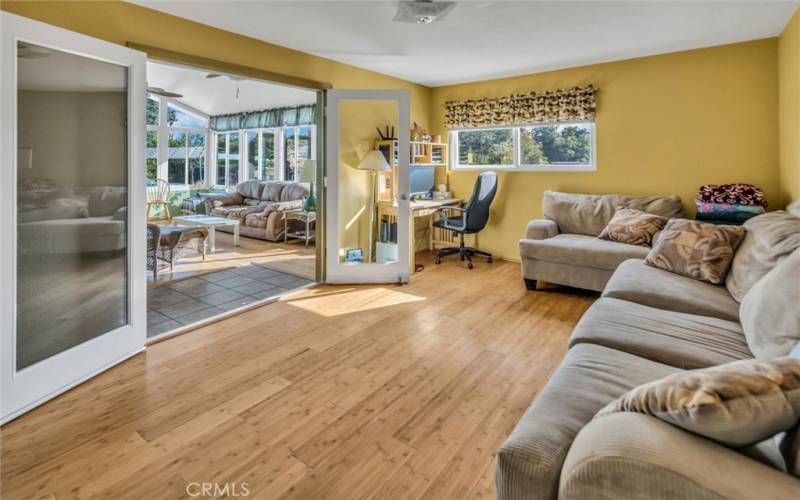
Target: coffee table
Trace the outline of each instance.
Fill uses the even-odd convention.
[[[207,228],[209,233],[208,238],[209,252],[215,252],[215,228],[225,226],[233,226],[234,245],[239,246],[239,220],[203,215],[182,215],[184,216],[173,217],[172,222],[177,225],[201,227]]]

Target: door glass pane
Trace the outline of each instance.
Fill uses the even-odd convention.
[[[225,185],[225,176],[227,152],[226,145],[226,134],[217,134],[217,163],[216,184],[223,186]]]
[[[297,159],[299,160],[311,158],[311,127],[301,127],[298,129],[297,142]],[[301,160],[298,164],[302,164]]]
[[[391,189],[393,173],[384,156],[375,149],[375,128],[384,130],[387,125],[398,130],[398,103],[394,101],[344,101],[340,102],[338,194],[339,218],[338,222],[339,240],[339,258],[341,262],[360,263],[374,262],[384,264],[398,262],[397,217],[397,205],[392,198],[395,192]],[[379,206],[381,215],[379,220]]]
[[[204,168],[205,162],[205,134],[189,134],[188,142],[189,172],[189,184],[195,184],[204,182],[205,176],[205,172]]]
[[[261,178],[260,176],[258,158],[259,151],[258,150],[258,132],[246,132],[247,152],[248,179],[257,179]]]
[[[238,184],[239,176],[239,137],[238,133],[231,133],[229,136],[229,158],[227,182],[226,185],[230,187],[234,187]]]
[[[295,180],[295,173],[297,165],[296,160],[296,129],[292,128],[284,129],[284,180],[288,180],[290,181]]]
[[[275,133],[271,131],[266,131],[261,134],[262,150],[261,162],[262,166],[263,179],[268,180],[275,180],[277,179],[275,171]]]
[[[128,257],[127,252],[128,197],[127,118],[127,68],[23,42],[18,42],[17,118],[18,122],[17,200],[16,353],[17,370],[26,367],[127,324]]]

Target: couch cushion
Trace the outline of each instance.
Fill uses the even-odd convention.
[[[645,196],[613,195],[595,195],[573,194],[549,191],[545,191],[542,202],[543,215],[547,218],[556,222],[560,232],[597,236],[606,227],[616,211],[617,207],[630,208],[669,218],[683,216],[682,203],[678,196]]]
[[[261,198],[264,187],[263,181],[257,179],[253,180],[250,180],[239,183],[236,187],[236,192],[244,198],[259,199]]]
[[[265,201],[273,202],[277,202],[281,201],[281,195],[287,183],[283,181],[269,181],[264,183],[264,187],[261,198]]]
[[[290,201],[301,200],[309,195],[309,191],[303,184],[296,182],[291,182],[286,185],[283,190],[281,194],[281,200],[279,201],[285,202]]]
[[[592,343],[623,351],[655,361],[686,369],[701,368],[752,357],[739,323],[711,317],[693,315],[659,309],[613,298],[602,297],[587,310],[572,333],[569,344],[573,346],[583,343]]]
[[[496,477],[498,498],[552,499],[557,497],[559,477],[564,459],[576,435],[602,407],[634,387],[663,377],[676,372],[675,368],[601,346],[587,344],[576,346],[569,350],[561,364],[523,416],[512,433],[498,451]]]
[[[800,249],[797,249],[770,271],[749,290],[742,301],[740,312],[742,325],[748,345],[756,357],[767,359],[774,357],[787,355],[800,341]]]
[[[602,293],[604,297],[616,298],[662,309],[704,316],[710,316],[732,321],[739,321],[739,304],[733,299],[724,286],[709,283],[682,276],[646,265],[643,260],[631,260],[624,261],[612,276]]]
[[[647,264],[675,273],[716,284],[723,284],[736,250],[745,236],[745,229],[736,226],[718,225],[683,219],[672,219],[667,224],[645,260]]]
[[[551,262],[570,264],[601,269],[613,270],[622,262],[629,259],[643,259],[647,254],[650,248],[604,240],[591,236],[575,234],[559,234],[554,237],[542,240],[520,240],[519,245],[520,253],[522,257]]]
[[[243,219],[245,212],[253,208],[253,207],[246,205],[229,205],[231,206],[226,206],[214,208],[211,211],[211,216],[222,217],[232,219]]]
[[[733,297],[738,301],[742,301],[749,289],[782,259],[800,246],[800,219],[785,211],[776,211],[757,216],[745,222],[744,227],[748,230],[745,238],[736,253],[729,274],[726,279],[726,286]]]

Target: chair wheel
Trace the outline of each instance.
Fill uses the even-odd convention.
[[[493,262],[493,258],[492,257],[488,257],[487,259],[487,263],[491,263]]]
[[[473,263],[469,261],[467,265],[468,269],[473,269],[474,267]]]
[[[437,264],[437,265],[441,263],[441,258],[438,256],[436,256],[435,259],[435,264]]]

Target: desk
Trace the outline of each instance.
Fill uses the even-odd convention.
[[[415,256],[416,242],[415,219],[429,217],[428,231],[429,239],[428,250],[433,250],[438,246],[452,246],[455,241],[450,231],[435,229],[433,225],[434,218],[439,208],[450,206],[460,206],[463,200],[454,198],[442,200],[414,200],[410,202],[409,240],[410,264],[410,272],[414,273],[416,266]],[[389,200],[378,201],[377,216],[378,228],[384,216],[388,217],[389,223],[395,222],[398,214],[398,207],[395,201]]]

